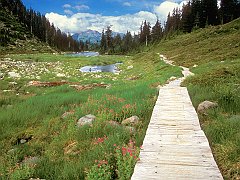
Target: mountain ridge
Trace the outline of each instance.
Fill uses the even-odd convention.
[[[80,33],[74,33],[72,36],[73,39],[79,41],[80,43],[80,41],[84,42],[88,41],[92,44],[96,44],[95,43],[99,44],[101,40],[102,33],[99,32],[95,30],[93,30],[87,29],[89,30],[78,32]],[[116,34],[120,34],[121,38],[123,38],[124,34],[125,33],[112,32],[112,36],[114,37],[118,35]]]

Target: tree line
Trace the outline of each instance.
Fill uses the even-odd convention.
[[[152,28],[150,23],[146,21],[143,22],[138,32],[140,33],[132,35],[129,31],[122,37],[119,35],[112,37],[112,33],[111,26],[108,26],[102,33],[101,41],[99,49],[101,53],[111,53],[116,54],[127,53],[133,51],[139,50],[142,46],[146,46],[153,43],[160,42],[161,39],[166,38],[171,35],[175,33],[189,33],[196,29],[201,28],[205,28],[206,26],[213,25],[225,24],[239,17],[240,17],[240,1],[236,0],[221,0],[219,9],[218,5],[218,0],[190,0],[187,4],[183,5],[182,9],[178,8],[175,8],[172,13],[168,14],[166,22],[162,25],[158,19]]]
[[[124,54],[133,51],[139,51],[139,47],[144,44],[148,45],[148,44],[160,41],[163,36],[164,31],[159,20],[157,20],[155,25],[151,28],[151,26],[149,22],[145,21],[141,25],[139,34],[133,34],[132,36],[131,32],[127,31],[127,32],[122,38],[120,34],[117,34],[114,38],[112,34],[111,26],[108,26],[105,31],[104,28],[102,32],[101,41],[99,47],[101,53],[116,54]]]
[[[17,18],[19,22],[25,26],[30,32],[33,35],[43,42],[44,42],[50,45],[50,46],[58,48],[59,50],[66,51],[76,51],[74,52],[86,50],[88,47],[88,42],[79,42],[73,39],[71,35],[63,32],[58,28],[57,28],[52,24],[49,21],[45,16],[38,12],[37,12],[30,8],[31,9],[26,9],[21,0],[0,0],[0,9],[6,11]],[[1,38],[7,37],[9,31],[8,29],[0,32],[2,34]]]

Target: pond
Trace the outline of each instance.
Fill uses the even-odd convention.
[[[81,56],[90,57],[95,56],[99,56],[99,53],[97,52],[85,51],[87,52],[84,52],[70,53],[64,55],[76,57]]]
[[[101,66],[85,66],[81,68],[80,69],[81,72],[94,72],[92,73],[101,72],[109,72],[116,73],[120,72],[119,68],[118,67],[119,64],[123,64],[121,63],[116,63],[116,64]]]

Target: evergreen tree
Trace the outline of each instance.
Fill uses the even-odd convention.
[[[218,20],[217,16],[218,18],[218,13],[217,0],[202,0],[202,20],[203,18],[202,24],[203,26],[203,22],[205,24],[211,25],[215,25],[219,24]]]
[[[145,43],[147,46],[148,42],[152,41],[151,40],[151,28],[150,23],[145,20],[143,24],[141,25],[140,32],[140,43]]]
[[[121,34],[117,34],[113,39],[113,42],[114,52],[116,52],[120,53],[122,50],[122,39],[120,35]]]
[[[222,23],[226,23],[232,21],[234,19],[239,17],[240,15],[240,8],[239,10],[240,0],[239,2],[236,0],[221,0],[221,6],[220,11],[221,21]]]
[[[106,39],[107,51],[113,50],[113,44],[112,33],[111,26],[107,26],[107,29],[105,33],[106,37]]]
[[[104,29],[103,29],[101,38],[100,47],[100,51],[102,52],[106,52],[107,48],[106,36],[105,35]]]
[[[153,42],[157,42],[160,41],[161,37],[162,39],[163,33],[163,32],[160,21],[159,20],[158,18],[155,24],[152,28],[151,37],[152,35],[152,40]]]
[[[132,50],[132,43],[133,41],[131,33],[128,31],[127,32],[123,39],[123,52],[128,52]]]

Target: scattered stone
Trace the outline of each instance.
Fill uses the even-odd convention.
[[[3,58],[4,61],[12,61],[12,59],[10,58]]]
[[[199,65],[194,64],[193,66],[194,68],[198,66]]]
[[[206,114],[206,111],[209,109],[214,108],[218,106],[218,104],[210,101],[206,101],[202,102],[198,105],[197,112],[201,114]]]
[[[169,80],[172,81],[178,79],[174,76],[171,76]]]
[[[128,69],[132,69],[133,67],[133,65],[131,65],[126,68]]]
[[[122,121],[122,125],[137,125],[139,122],[139,117],[137,116],[133,116],[131,117],[126,119]]]
[[[14,90],[3,90],[3,92],[14,92]]]
[[[15,148],[11,149],[6,153],[11,154],[13,154],[18,150]]]
[[[19,73],[13,72],[8,72],[9,77],[12,78],[20,78],[21,77]]]
[[[15,82],[9,82],[9,85],[17,85],[19,83]]]
[[[64,119],[68,117],[69,116],[73,115],[74,113],[74,111],[67,111],[69,112],[64,112],[64,114],[62,114],[61,119]]]
[[[113,86],[110,84],[106,86],[106,89],[109,89]]]
[[[24,144],[28,141],[25,139],[21,139],[20,142],[22,144]]]
[[[158,85],[157,88],[158,91],[164,86]]]
[[[4,79],[4,74],[0,72],[0,79]]]
[[[78,120],[77,124],[79,127],[85,125],[92,125],[93,122],[96,118],[96,116],[89,114],[87,115],[86,115],[82,117]]]
[[[66,75],[62,73],[59,73],[55,75],[58,77],[66,77]]]

